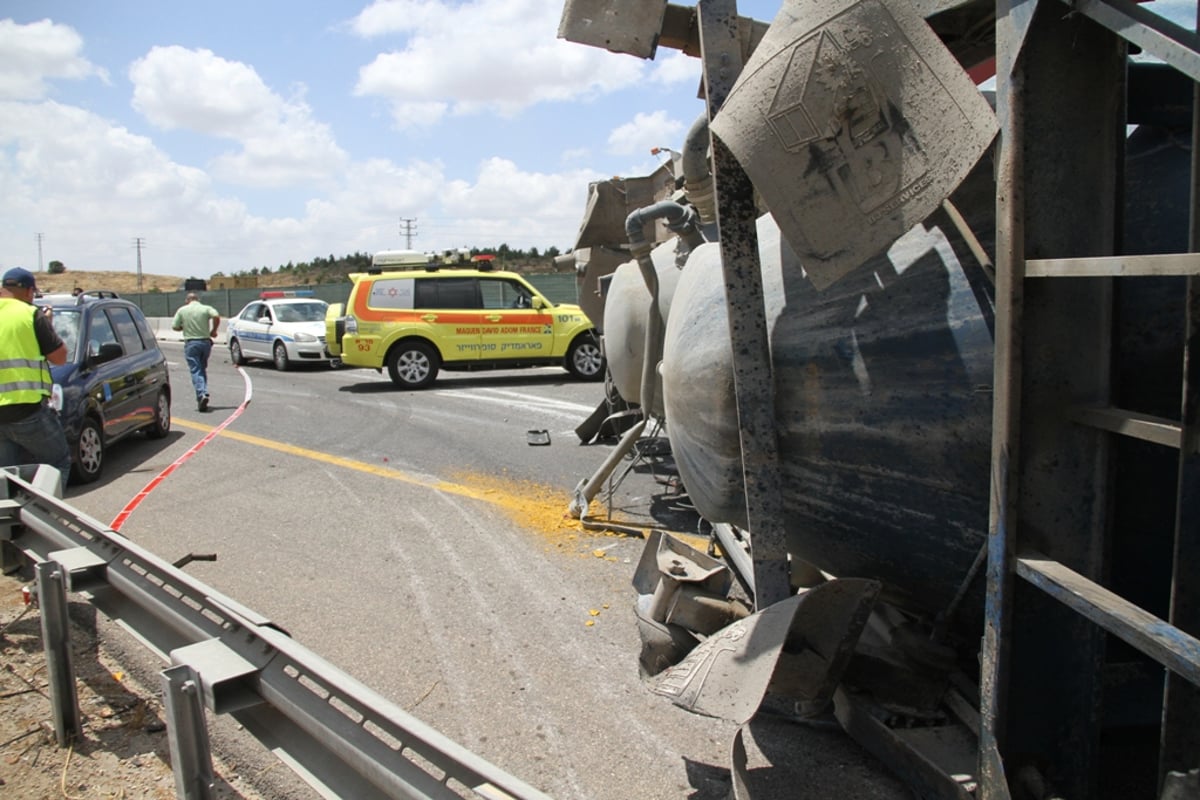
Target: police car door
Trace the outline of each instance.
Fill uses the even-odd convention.
[[[518,282],[502,278],[480,278],[481,293],[483,300],[483,342],[496,344],[496,349],[487,355],[501,359],[545,358],[552,355],[553,339],[553,320],[547,310],[532,308],[532,296],[527,288]]]
[[[264,324],[259,320],[265,317],[269,320],[270,313],[266,304],[261,302],[256,302],[249,305],[240,316],[236,325],[240,348],[244,356],[256,358],[272,358],[269,331],[270,326],[269,322]]]

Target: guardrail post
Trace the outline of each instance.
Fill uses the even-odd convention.
[[[183,800],[208,800],[212,798],[215,782],[207,726],[202,701],[199,675],[189,665],[181,664],[163,670],[161,674],[164,690],[164,707],[167,718],[169,744],[177,796]]]
[[[41,623],[49,683],[51,705],[57,743],[61,747],[65,747],[81,734],[82,727],[70,643],[66,582],[61,565],[53,562],[41,562],[36,565],[36,582],[41,612]]]

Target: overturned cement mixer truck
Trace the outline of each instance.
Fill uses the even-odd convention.
[[[708,77],[706,106],[677,152],[654,175],[594,183],[574,253],[585,311],[600,320],[612,386],[640,415],[606,465],[578,486],[570,511],[581,517],[619,455],[630,450],[650,419],[661,421],[690,500],[713,529],[714,546],[702,553],[659,531],[650,536],[634,579],[642,644],[640,666],[654,691],[698,712],[746,723],[764,705],[799,716],[829,712],[877,752],[921,749],[884,729],[922,728],[939,740],[935,753],[907,760],[922,796],[966,797],[975,785],[980,636],[983,632],[989,508],[994,340],[995,115],[978,82],[989,74],[977,42],[938,36],[912,2],[786,2],[771,25],[745,18],[721,21],[746,61],[731,88]],[[663,44],[700,55],[702,37],[695,10],[660,4],[578,2],[566,2],[560,37],[648,58]],[[786,592],[764,595],[752,564],[758,532],[748,510],[750,440],[735,386],[739,380],[758,383],[778,466],[776,480],[762,489],[785,546]],[[745,172],[754,189],[746,234],[762,297],[743,319],[730,310],[731,285],[717,232],[717,165]],[[1129,203],[1163,189],[1138,182],[1137,151],[1181,161],[1186,155],[1146,126],[1129,143]],[[758,324],[766,331],[770,364],[756,366],[752,342],[733,328]],[[984,3],[934,5],[988,15]],[[1182,213],[1183,205],[1160,198],[1159,213]],[[1151,332],[1158,321],[1145,311],[1138,316]]]

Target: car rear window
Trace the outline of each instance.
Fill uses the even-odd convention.
[[[157,343],[155,335],[151,329],[144,315],[139,312],[133,312],[133,318],[139,333],[145,344],[146,349],[157,349]]]
[[[482,307],[477,280],[473,278],[437,278],[417,280],[415,307],[419,309],[477,309]]]
[[[126,354],[132,354],[144,351],[146,346],[138,331],[132,315],[128,308],[109,308],[107,311],[115,327],[120,342]]]

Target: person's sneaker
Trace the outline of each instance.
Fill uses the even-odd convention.
[[[204,394],[199,398],[198,403],[198,407],[199,411],[204,412],[208,410],[209,404],[209,394]]]

